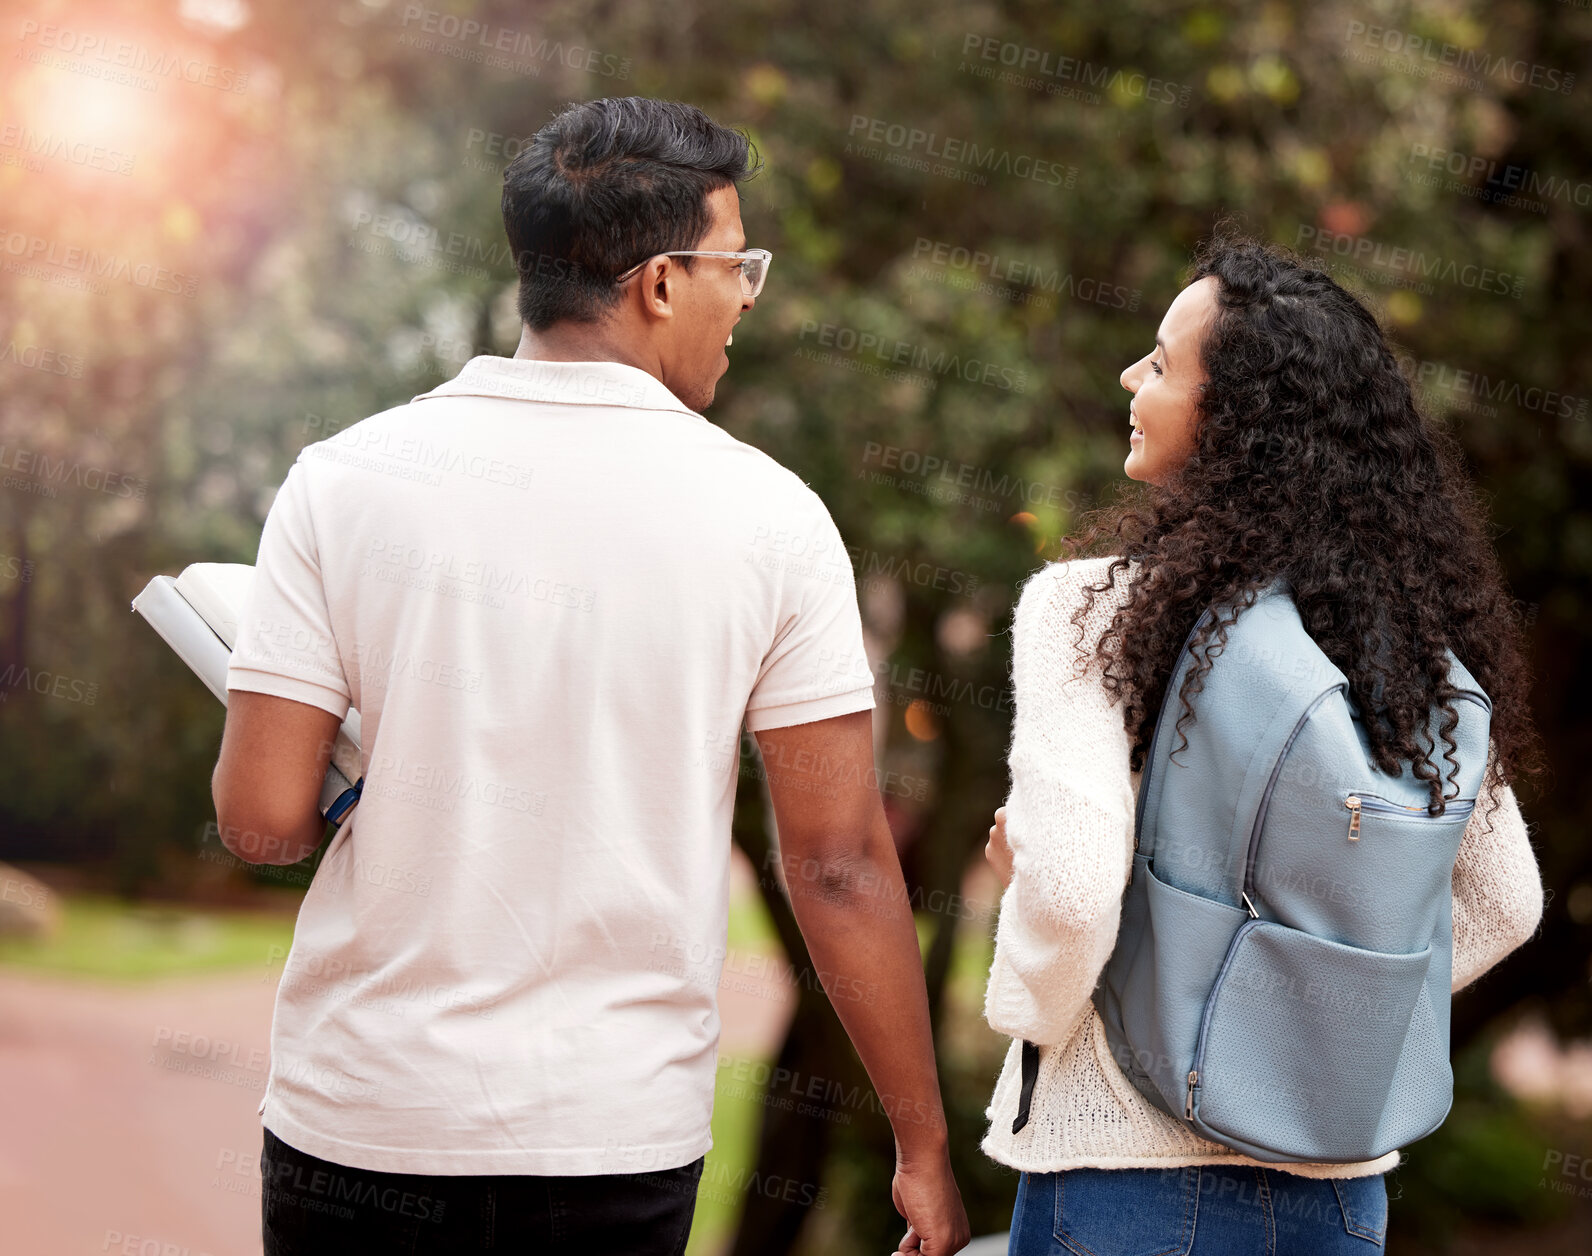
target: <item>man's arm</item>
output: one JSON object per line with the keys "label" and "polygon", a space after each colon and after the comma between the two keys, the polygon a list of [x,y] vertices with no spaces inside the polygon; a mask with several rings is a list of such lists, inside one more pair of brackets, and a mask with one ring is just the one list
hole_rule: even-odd
{"label": "man's arm", "polygon": [[324,836],[326,822],[317,806],[340,719],[323,709],[296,701],[244,690],[231,690],[220,756],[211,781],[221,839],[231,852],[249,863],[294,864],[312,854]]}
{"label": "man's arm", "polygon": [[889,1097],[898,1152],[895,1204],[910,1223],[925,1253],[954,1253],[969,1240],[968,1224],[952,1174],[919,943],[891,833],[874,782],[872,712],[862,711],[812,722],[756,732],[770,790],[793,911],[818,974],[878,1093]]}

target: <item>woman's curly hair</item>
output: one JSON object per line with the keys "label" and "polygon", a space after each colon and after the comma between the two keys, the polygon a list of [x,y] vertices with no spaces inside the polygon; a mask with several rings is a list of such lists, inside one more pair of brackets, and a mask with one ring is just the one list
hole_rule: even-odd
{"label": "woman's curly hair", "polygon": [[[1195,621],[1212,602],[1243,608],[1280,573],[1290,581],[1304,627],[1349,680],[1349,696],[1360,713],[1379,709],[1386,718],[1363,721],[1373,758],[1381,771],[1398,776],[1409,762],[1417,779],[1430,781],[1428,814],[1442,814],[1446,781],[1421,744],[1434,705],[1441,706],[1444,757],[1457,768],[1451,731],[1457,724],[1445,652],[1450,647],[1490,697],[1494,765],[1485,779],[1496,811],[1499,786],[1543,769],[1528,705],[1530,679],[1521,630],[1487,533],[1487,515],[1453,438],[1425,423],[1375,317],[1332,278],[1286,251],[1235,235],[1224,223],[1198,253],[1190,282],[1215,276],[1217,307],[1201,349],[1207,380],[1199,398],[1193,454],[1165,485],[1129,485],[1114,504],[1090,513],[1086,535],[1065,543],[1074,557],[1109,536],[1112,560],[1072,619],[1081,633],[1096,600],[1128,568],[1128,596],[1094,646],[1107,691],[1123,699],[1133,770],[1141,772],[1170,673]],[[1191,702],[1238,613],[1233,609],[1206,626],[1191,643],[1195,661],[1180,689],[1179,735],[1195,713]],[[1389,653],[1375,657],[1372,638],[1385,633]]]}

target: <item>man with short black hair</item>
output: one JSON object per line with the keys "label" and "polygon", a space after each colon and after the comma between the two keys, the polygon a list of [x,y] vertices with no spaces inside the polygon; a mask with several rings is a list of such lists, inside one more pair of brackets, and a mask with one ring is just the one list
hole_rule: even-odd
{"label": "man with short black hair", "polygon": [[736,322],[755,305],[771,259],[745,244],[736,185],[754,170],[749,143],[688,105],[631,98],[574,105],[545,126],[506,171],[502,210],[520,276],[521,341],[514,358],[474,357],[452,381],[302,451],[271,508],[229,672],[231,699],[214,791],[222,833],[264,833],[278,863],[306,857],[324,836],[316,802],[333,734],[351,706],[361,711],[365,776],[361,801],[333,839],[304,900],[279,987],[265,1100],[262,1209],[265,1252],[683,1252],[707,1149],[720,1033],[716,994],[725,954],[730,838],[742,723],[757,738],[765,763],[792,900],[816,970],[893,1117],[898,1148],[893,1201],[910,1223],[902,1250],[954,1253],[969,1234],[950,1166],[917,938],[873,772],[872,694],[850,559],[825,506],[797,476],[705,420]]}

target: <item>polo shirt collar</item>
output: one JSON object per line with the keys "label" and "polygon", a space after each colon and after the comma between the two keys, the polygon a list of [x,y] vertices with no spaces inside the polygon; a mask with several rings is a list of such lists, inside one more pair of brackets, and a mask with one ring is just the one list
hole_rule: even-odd
{"label": "polo shirt collar", "polygon": [[479,355],[469,360],[455,378],[414,397],[412,401],[451,396],[479,396],[570,405],[671,411],[708,421],[684,405],[660,380],[640,368],[611,361],[569,362],[510,358],[493,355]]}

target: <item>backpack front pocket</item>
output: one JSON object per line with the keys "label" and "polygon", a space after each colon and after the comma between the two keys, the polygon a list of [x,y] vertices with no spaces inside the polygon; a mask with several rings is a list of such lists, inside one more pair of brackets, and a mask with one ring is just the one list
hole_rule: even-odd
{"label": "backpack front pocket", "polygon": [[[1189,1111],[1195,1125],[1222,1142],[1241,1144],[1258,1158],[1345,1162],[1373,1159],[1407,1141],[1411,1127],[1427,1133],[1445,1118],[1452,1096],[1446,1044],[1433,1029],[1425,986],[1432,948],[1409,954],[1376,952],[1342,944],[1265,920],[1251,920],[1238,929],[1205,1007],[1189,1087]],[[1412,1093],[1401,1093],[1400,1107],[1417,1106],[1388,1117],[1388,1098],[1396,1074],[1429,1078]],[[1407,1044],[1416,1058],[1401,1061]]]}
{"label": "backpack front pocket", "polygon": [[1142,853],[1134,857],[1133,878],[1123,908],[1122,928],[1131,932],[1138,944],[1129,952],[1114,956],[1103,974],[1103,984],[1114,986],[1104,1001],[1124,1040],[1111,1043],[1113,1059],[1144,1097],[1171,1115],[1183,1115],[1183,1082],[1196,1049],[1197,1026],[1191,1015],[1179,1015],[1177,1010],[1199,1008],[1207,998],[1237,928],[1249,918],[1243,909],[1187,892],[1162,880]]}

